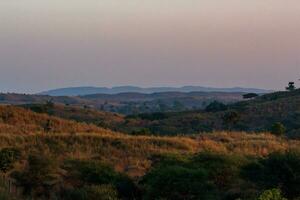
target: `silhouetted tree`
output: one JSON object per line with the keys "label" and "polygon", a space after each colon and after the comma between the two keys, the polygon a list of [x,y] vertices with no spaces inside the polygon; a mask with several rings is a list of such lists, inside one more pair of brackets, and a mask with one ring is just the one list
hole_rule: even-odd
{"label": "silhouetted tree", "polygon": [[288,86],[286,88],[287,91],[294,91],[296,89],[295,84],[294,82],[289,82]]}
{"label": "silhouetted tree", "polygon": [[279,122],[275,123],[274,123],[271,129],[271,133],[275,135],[280,136],[284,135],[286,130],[285,126],[281,123]]}
{"label": "silhouetted tree", "polygon": [[245,99],[250,99],[260,96],[258,94],[254,93],[247,93],[249,94],[244,94],[243,97]]}
{"label": "silhouetted tree", "polygon": [[205,109],[205,111],[210,112],[214,112],[223,111],[227,109],[227,105],[223,104],[222,102],[214,101],[208,105]]}

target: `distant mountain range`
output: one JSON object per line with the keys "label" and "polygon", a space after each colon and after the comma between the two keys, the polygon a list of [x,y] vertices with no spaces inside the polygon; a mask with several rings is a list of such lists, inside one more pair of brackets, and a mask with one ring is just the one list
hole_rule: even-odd
{"label": "distant mountain range", "polygon": [[261,89],[253,88],[243,88],[239,87],[229,88],[216,88],[208,87],[194,86],[172,87],[152,87],[146,88],[131,86],[122,86],[118,87],[114,87],[110,88],[104,87],[76,87],[62,88],[46,91],[39,93],[39,95],[62,96],[78,96],[96,94],[109,94],[132,93],[142,93],[146,94],[166,92],[230,92],[255,93],[263,94],[273,92],[270,90]]}

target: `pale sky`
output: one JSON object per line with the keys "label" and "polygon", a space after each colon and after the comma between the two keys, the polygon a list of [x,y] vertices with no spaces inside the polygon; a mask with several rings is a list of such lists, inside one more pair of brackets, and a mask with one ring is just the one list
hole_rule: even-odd
{"label": "pale sky", "polygon": [[300,48],[300,0],[295,0],[0,0],[0,92],[22,92],[31,93],[55,88],[73,86],[115,86],[122,85],[151,86],[174,86],[193,85],[219,87],[254,87],[272,89],[283,89],[287,82],[293,80],[300,86]]}

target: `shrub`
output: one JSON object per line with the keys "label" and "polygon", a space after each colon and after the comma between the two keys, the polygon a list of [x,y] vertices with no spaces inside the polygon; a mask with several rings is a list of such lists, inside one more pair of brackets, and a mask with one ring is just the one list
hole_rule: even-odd
{"label": "shrub", "polygon": [[118,200],[118,193],[113,185],[93,185],[91,186],[86,186],[82,188],[76,188],[72,190],[68,190],[63,192],[63,199],[68,200]]}
{"label": "shrub", "polygon": [[277,153],[271,154],[268,158],[262,159],[260,161],[250,164],[245,167],[245,174],[247,178],[256,184],[260,187],[265,189],[270,188],[279,188],[288,199],[292,199],[300,197],[300,192],[299,188],[300,182],[300,154],[296,152],[288,152],[286,153]]}
{"label": "shrub", "polygon": [[109,184],[114,186],[117,190],[120,197],[128,198],[130,199],[134,199],[137,194],[138,196],[138,191],[135,185],[131,179],[125,175],[122,174],[115,171],[113,168],[106,164],[100,162],[94,161],[71,161],[71,169],[72,167],[74,171],[75,169],[75,174],[77,174],[80,176],[76,178],[80,180],[81,180],[83,185],[105,185]]}
{"label": "shrub", "polygon": [[205,109],[206,112],[215,112],[227,110],[228,106],[222,103],[217,101],[214,101],[208,105]]}
{"label": "shrub", "polygon": [[246,161],[239,157],[210,153],[211,152],[205,152],[197,155],[193,158],[193,165],[198,168],[200,167],[208,170],[210,178],[214,183],[220,190],[225,190],[229,188],[233,183],[239,179],[240,168],[242,164],[242,163],[247,162]]}
{"label": "shrub", "polygon": [[0,170],[5,173],[13,167],[14,162],[16,162],[20,157],[21,153],[18,149],[12,148],[5,148],[0,151]]}
{"label": "shrub", "polygon": [[146,176],[143,181],[145,185],[145,199],[166,199],[179,200],[184,199],[188,200],[209,199],[218,199],[217,195],[217,191],[213,183],[209,179],[208,172],[203,169],[192,169],[181,166],[169,166],[165,167],[160,167],[153,170],[148,174]]}
{"label": "shrub", "polygon": [[282,197],[281,192],[279,189],[274,189],[270,190],[267,190],[262,193],[258,199],[259,200],[287,200],[286,198]]}
{"label": "shrub", "polygon": [[26,167],[24,171],[20,172],[14,172],[12,175],[19,183],[24,189],[24,193],[39,197],[49,197],[54,191],[54,187],[59,183],[60,179],[58,173],[58,167],[56,161],[52,158],[46,155],[38,154],[30,154],[28,158],[28,162]]}
{"label": "shrub", "polygon": [[278,122],[274,124],[273,125],[271,129],[271,133],[275,135],[280,136],[284,135],[286,130],[285,126],[281,123]]}

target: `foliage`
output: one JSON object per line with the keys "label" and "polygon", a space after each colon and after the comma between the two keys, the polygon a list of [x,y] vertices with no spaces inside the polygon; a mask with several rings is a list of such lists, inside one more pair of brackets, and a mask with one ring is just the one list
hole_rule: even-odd
{"label": "foliage", "polygon": [[274,123],[271,129],[271,133],[278,136],[283,136],[285,133],[286,129],[284,125],[282,123],[278,122],[276,123]]}
{"label": "foliage", "polygon": [[260,96],[258,94],[254,93],[246,93],[248,94],[244,94],[243,97],[245,99],[250,99]]}
{"label": "foliage", "polygon": [[215,192],[215,188],[213,184],[209,181],[208,174],[205,170],[201,169],[191,169],[181,166],[170,166],[168,167],[158,168],[149,173],[145,178],[147,186],[146,193],[146,199],[153,199],[157,198],[162,199],[178,200],[185,199],[217,199]]}
{"label": "foliage", "polygon": [[281,192],[279,189],[274,189],[270,190],[267,190],[262,193],[258,199],[259,200],[287,200],[286,198],[282,197]]}
{"label": "foliage", "polygon": [[296,89],[295,84],[294,82],[289,82],[287,87],[286,88],[287,91],[294,91]]}
{"label": "foliage", "polygon": [[114,186],[110,185],[93,185],[89,186],[86,186],[82,188],[76,188],[71,190],[63,191],[63,199],[68,200],[118,200],[118,194]]}
{"label": "foliage", "polygon": [[55,159],[42,154],[34,153],[29,155],[28,159],[28,163],[24,171],[16,171],[13,176],[20,184],[24,189],[24,193],[39,197],[45,197],[49,198],[51,196],[51,192],[53,192],[53,188],[58,184],[60,180],[58,172],[58,166]]}
{"label": "foliage", "polygon": [[287,198],[292,199],[300,196],[300,191],[298,186],[300,185],[300,154],[297,152],[291,152],[284,153],[276,153],[272,154],[267,158],[259,160],[258,162],[249,164],[245,169],[245,174],[248,179],[254,182],[263,188],[279,188]]}
{"label": "foliage", "polygon": [[[126,198],[134,198],[137,194],[137,189],[133,181],[129,179],[126,175],[116,172],[113,168],[106,164],[100,162],[90,161],[69,161],[67,168],[69,170],[73,170],[73,176],[77,174],[79,180],[81,180],[83,185],[111,185],[115,187],[121,197]],[[93,188],[96,189],[98,188]]]}
{"label": "foliage", "polygon": [[20,158],[21,154],[21,153],[18,149],[14,148],[3,148],[5,149],[1,149],[0,154],[0,171],[4,172],[5,173],[13,167],[14,162],[15,162]]}
{"label": "foliage", "polygon": [[227,110],[228,106],[227,107],[224,103],[216,101],[214,101],[208,105],[205,109],[206,112],[215,112]]}

